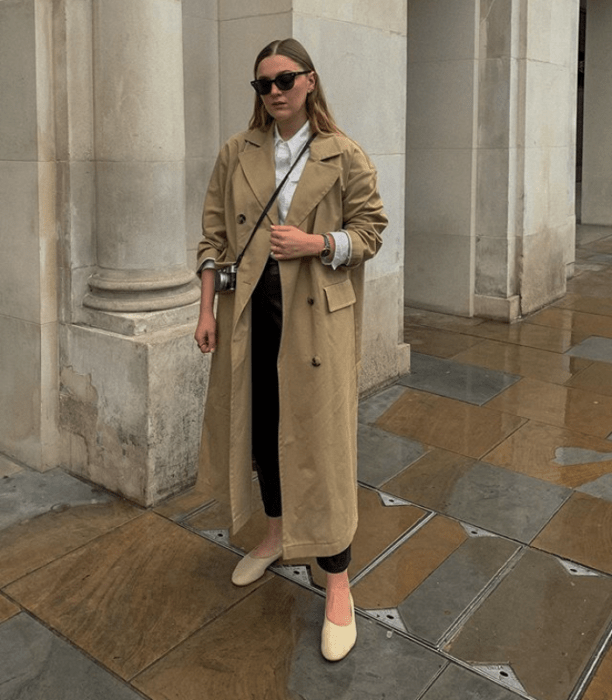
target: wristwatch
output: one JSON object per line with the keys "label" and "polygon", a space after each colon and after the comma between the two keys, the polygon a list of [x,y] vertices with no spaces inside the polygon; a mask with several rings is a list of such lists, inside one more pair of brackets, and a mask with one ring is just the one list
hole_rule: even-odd
{"label": "wristwatch", "polygon": [[331,253],[331,246],[328,234],[324,233],[320,235],[322,235],[324,239],[324,247],[320,254],[321,259],[324,260],[330,257]]}

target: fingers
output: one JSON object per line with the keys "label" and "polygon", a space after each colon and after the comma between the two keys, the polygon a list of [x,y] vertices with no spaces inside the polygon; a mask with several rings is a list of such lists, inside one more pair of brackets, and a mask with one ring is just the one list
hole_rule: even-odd
{"label": "fingers", "polygon": [[216,348],[216,334],[212,331],[206,331],[201,335],[195,337],[196,342],[200,350],[203,354],[210,353],[214,352]]}
{"label": "fingers", "polygon": [[307,234],[293,226],[276,226],[270,226],[270,234],[271,252],[273,257],[278,260],[289,260],[295,258],[300,257],[304,254],[302,241]]}

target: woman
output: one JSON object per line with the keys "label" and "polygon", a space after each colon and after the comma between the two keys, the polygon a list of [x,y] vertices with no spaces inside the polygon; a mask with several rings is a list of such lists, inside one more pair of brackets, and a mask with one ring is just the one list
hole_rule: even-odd
{"label": "woman", "polygon": [[[254,458],[268,522],[266,539],[238,563],[231,581],[245,586],[262,576],[267,566],[279,558],[315,557],[327,575],[326,613],[322,633],[322,654],[331,661],[345,657],[356,641],[356,628],[347,572],[351,543],[357,524],[356,444],[358,371],[364,271],[363,263],[377,253],[387,221],[378,195],[376,170],[361,148],[338,130],[330,114],[317,73],[305,49],[294,38],[270,43],[257,56],[254,71],[255,106],[248,131],[232,137],[221,150],[209,186],[203,211],[203,238],[197,254],[202,281],[200,316],[194,338],[203,353],[213,352],[200,458],[216,498],[230,504],[234,531],[245,525],[251,514],[251,472]],[[216,320],[213,311],[215,270],[236,261],[265,206],[292,164],[293,168],[275,203],[248,245],[236,276],[235,291],[219,295]]]}

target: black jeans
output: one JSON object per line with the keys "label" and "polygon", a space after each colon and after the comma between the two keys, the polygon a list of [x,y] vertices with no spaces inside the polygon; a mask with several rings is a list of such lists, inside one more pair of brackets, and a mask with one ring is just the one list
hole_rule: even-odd
{"label": "black jeans", "polygon": [[[251,342],[252,366],[252,449],[258,475],[264,509],[268,517],[281,517],[282,511],[278,442],[279,416],[279,394],[277,362],[282,330],[282,298],[279,267],[276,261],[269,259],[252,296],[252,333]],[[344,552],[328,557],[317,557],[317,564],[328,573],[341,573],[347,569],[351,559],[350,545]]]}

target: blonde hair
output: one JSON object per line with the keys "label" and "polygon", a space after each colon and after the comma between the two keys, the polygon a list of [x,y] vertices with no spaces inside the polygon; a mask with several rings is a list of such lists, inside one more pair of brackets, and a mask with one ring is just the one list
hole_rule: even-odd
{"label": "blonde hair", "polygon": [[[315,72],[315,86],[312,92],[308,93],[306,100],[306,112],[313,133],[326,133],[335,134],[342,133],[336,124],[327,103],[324,92],[310,56],[300,42],[292,38],[281,40],[274,40],[263,49],[257,56],[254,67],[254,76],[257,80],[257,69],[262,60],[270,56],[281,55],[291,59],[304,70]],[[253,113],[249,123],[249,129],[260,129],[264,131],[269,129],[274,120],[267,111],[260,96],[256,93]]]}

